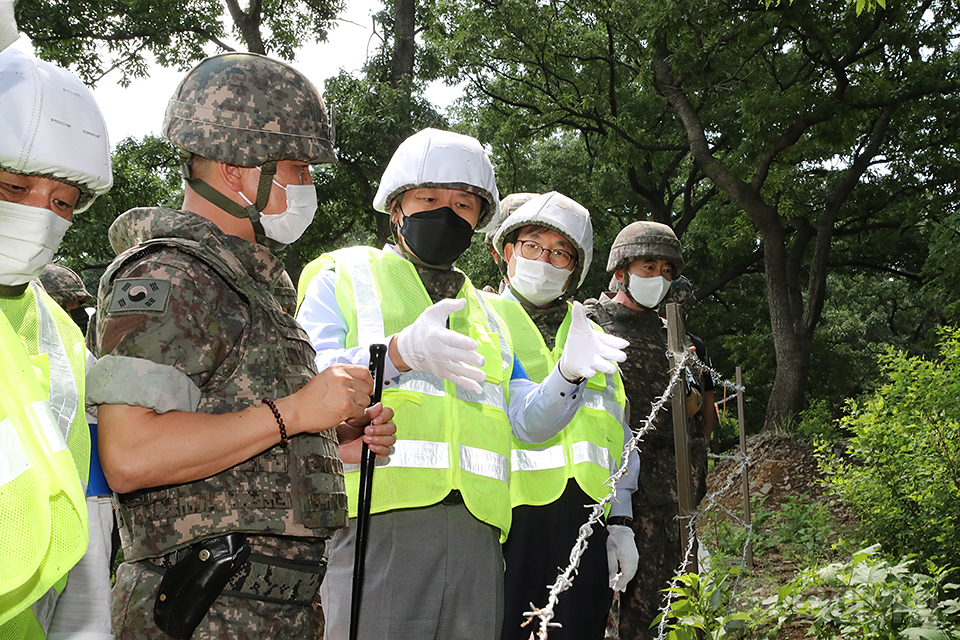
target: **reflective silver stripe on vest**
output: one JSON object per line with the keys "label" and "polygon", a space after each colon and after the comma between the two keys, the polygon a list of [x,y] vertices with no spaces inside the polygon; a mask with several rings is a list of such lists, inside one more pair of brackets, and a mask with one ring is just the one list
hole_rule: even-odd
{"label": "reflective silver stripe on vest", "polygon": [[534,471],[561,468],[565,467],[566,463],[562,445],[557,445],[546,448],[533,450],[519,450],[515,449],[511,451],[511,471]]}
{"label": "reflective silver stripe on vest", "polygon": [[10,418],[6,418],[0,424],[0,487],[10,482],[31,468],[24,449],[13,423]]}
{"label": "reflective silver stripe on vest", "polygon": [[444,380],[435,374],[425,371],[409,371],[399,375],[397,387],[395,388],[419,393],[436,397],[445,397]]}
{"label": "reflective silver stripe on vest", "polygon": [[[450,469],[450,444],[443,442],[422,441],[414,440],[397,440],[388,457],[376,459],[376,467],[439,469]],[[360,464],[344,464],[344,473],[360,471]]]}
{"label": "reflective silver stripe on vest", "polygon": [[583,441],[571,444],[571,452],[574,465],[588,462],[595,464],[612,473],[617,470],[616,463],[607,449],[588,441]]}
{"label": "reflective silver stripe on vest", "polygon": [[504,482],[508,482],[509,470],[508,461],[506,457],[490,451],[464,445],[460,445],[460,466],[461,470],[484,477]]}
{"label": "reflective silver stripe on vest", "polygon": [[606,412],[615,418],[619,424],[623,425],[624,419],[624,408],[617,403],[614,395],[615,391],[609,386],[603,391],[592,389],[585,389],[583,393],[583,401],[582,406],[592,409]]}
{"label": "reflective silver stripe on vest", "polygon": [[484,312],[488,323],[489,329],[499,335],[502,363],[502,370],[507,371],[512,370],[512,366],[514,361],[514,356],[506,342],[506,338],[495,315],[479,293],[474,290],[474,295]]}
{"label": "reflective silver stripe on vest", "polygon": [[[387,458],[376,459],[376,467],[435,469],[450,469],[449,444],[441,442],[402,440],[398,440]],[[461,470],[476,475],[501,481],[507,482],[509,473],[508,462],[504,456],[478,448],[459,444],[459,465]],[[360,464],[348,464],[343,466],[346,473],[359,471]]]}
{"label": "reflective silver stripe on vest", "polygon": [[41,400],[30,404],[26,409],[34,414],[36,421],[40,428],[40,433],[43,437],[49,450],[55,453],[69,448],[59,427],[56,414],[52,409],[47,401]]}
{"label": "reflective silver stripe on vest", "polygon": [[79,394],[75,377],[64,345],[53,316],[41,299],[40,285],[34,281],[30,283],[34,290],[34,296],[38,312],[39,328],[39,352],[47,354],[50,368],[50,380],[49,399],[51,407],[57,416],[60,429],[65,441],[69,441],[69,436],[73,421],[77,414],[80,404]]}
{"label": "reflective silver stripe on vest", "polygon": [[502,386],[484,381],[480,383],[482,388],[482,392],[478,394],[468,390],[459,386],[456,387],[456,393],[457,399],[467,402],[483,404],[502,411],[507,412]]}
{"label": "reflective silver stripe on vest", "polygon": [[337,261],[344,263],[350,273],[353,285],[354,301],[357,317],[357,323],[358,345],[362,346],[377,343],[385,342],[383,317],[372,271],[368,257],[365,252],[357,251],[349,251],[338,254]]}

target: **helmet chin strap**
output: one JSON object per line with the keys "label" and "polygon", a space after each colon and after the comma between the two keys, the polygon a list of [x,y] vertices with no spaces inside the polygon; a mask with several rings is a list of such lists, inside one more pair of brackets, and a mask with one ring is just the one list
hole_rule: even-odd
{"label": "helmet chin strap", "polygon": [[189,168],[185,160],[182,166],[182,173],[187,184],[201,197],[222,210],[237,218],[250,220],[252,225],[257,242],[264,245],[273,250],[282,249],[285,245],[266,237],[263,227],[260,221],[261,213],[268,203],[272,188],[273,179],[276,174],[277,161],[268,162],[261,166],[256,198],[253,204],[245,206],[241,205],[215,189],[208,183],[202,179],[190,177]]}
{"label": "helmet chin strap", "polygon": [[[611,277],[614,284],[614,291],[623,291],[628,299],[636,306],[642,309],[649,309],[642,305],[635,300],[630,291],[629,288],[623,281],[617,280],[615,274]],[[624,279],[629,280],[629,272],[624,269]]]}

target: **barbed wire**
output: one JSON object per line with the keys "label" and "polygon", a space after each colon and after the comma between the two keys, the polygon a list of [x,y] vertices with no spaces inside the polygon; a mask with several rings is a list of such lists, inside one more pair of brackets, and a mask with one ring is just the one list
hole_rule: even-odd
{"label": "barbed wire", "polygon": [[[562,626],[553,622],[554,609],[559,602],[559,595],[572,586],[582,556],[588,546],[587,540],[593,533],[593,525],[599,523],[605,512],[605,507],[615,499],[617,486],[627,472],[627,462],[632,452],[641,450],[640,445],[645,435],[655,428],[654,421],[671,396],[687,366],[696,367],[701,373],[709,371],[716,385],[742,392],[746,388],[724,378],[714,369],[700,360],[692,349],[679,352],[668,352],[668,357],[674,362],[667,387],[652,403],[650,411],[630,440],[624,444],[620,466],[603,484],[611,489],[602,501],[586,506],[590,511],[587,521],[581,526],[569,557],[569,563],[550,587],[547,604],[540,609],[530,602],[531,610],[523,613],[526,619],[522,626],[526,626],[539,617],[540,622],[536,637],[540,640],[548,640],[549,629]],[[678,578],[686,573],[697,541],[695,529],[697,519],[712,508],[719,507],[739,522],[744,523],[715,498],[726,493],[751,461],[749,457],[739,453],[732,456],[715,456],[739,461],[738,466],[729,476],[724,486],[705,497],[708,506],[680,519],[687,519],[688,544],[681,563],[667,586],[678,585]],[[661,609],[657,640],[664,640],[666,632],[667,615],[674,599],[674,592],[669,590],[667,598]],[[752,526],[745,525],[748,531],[742,557],[740,575],[746,563],[747,549],[752,533]],[[530,640],[535,640],[533,630],[530,635]],[[734,588],[739,582],[739,574]]]}

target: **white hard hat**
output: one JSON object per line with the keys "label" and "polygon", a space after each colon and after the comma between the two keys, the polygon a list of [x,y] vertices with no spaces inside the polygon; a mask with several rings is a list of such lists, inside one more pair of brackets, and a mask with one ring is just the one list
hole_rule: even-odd
{"label": "white hard hat", "polygon": [[486,152],[476,138],[453,132],[427,128],[412,135],[402,142],[392,157],[382,176],[374,201],[374,209],[389,214],[391,202],[400,194],[410,189],[424,187],[461,189],[478,195],[484,202],[476,228],[481,229],[491,220],[499,205],[499,196],[495,181],[494,169]]}
{"label": "white hard hat", "polygon": [[502,223],[494,236],[493,245],[499,256],[505,261],[504,247],[513,232],[525,226],[534,225],[546,227],[566,237],[577,249],[579,258],[574,269],[576,287],[582,285],[591,264],[593,255],[593,231],[588,210],[572,199],[556,191],[552,191],[532,198],[511,213]]}
{"label": "white hard hat", "polygon": [[13,0],[0,0],[0,52],[19,38],[18,29],[15,18]]}
{"label": "white hard hat", "polygon": [[110,147],[105,122],[90,90],[68,71],[50,63],[32,58],[17,50],[8,49],[0,53],[0,145],[0,168],[14,173],[52,178],[78,187],[81,193],[75,212],[81,212],[91,205],[96,197],[107,192],[112,185]]}

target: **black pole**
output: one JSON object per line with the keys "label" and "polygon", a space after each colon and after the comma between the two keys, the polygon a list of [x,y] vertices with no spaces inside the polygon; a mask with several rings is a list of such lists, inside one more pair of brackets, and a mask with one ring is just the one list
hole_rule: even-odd
{"label": "black pole", "polygon": [[[372,479],[375,463],[375,457],[365,441],[362,446],[362,455],[359,484],[358,510],[355,555],[353,575],[349,640],[357,640],[362,594],[365,556],[369,524],[372,489]],[[374,380],[374,393],[371,397],[371,406],[379,402],[382,396],[384,363],[387,347],[382,344],[371,344],[370,349],[370,362],[369,367]]]}

